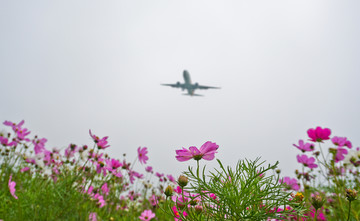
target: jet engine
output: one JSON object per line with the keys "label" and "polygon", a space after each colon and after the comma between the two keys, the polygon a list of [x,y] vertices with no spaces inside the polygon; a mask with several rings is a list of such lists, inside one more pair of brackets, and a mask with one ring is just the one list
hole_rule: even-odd
{"label": "jet engine", "polygon": [[197,82],[194,84],[195,88],[198,88],[199,84]]}

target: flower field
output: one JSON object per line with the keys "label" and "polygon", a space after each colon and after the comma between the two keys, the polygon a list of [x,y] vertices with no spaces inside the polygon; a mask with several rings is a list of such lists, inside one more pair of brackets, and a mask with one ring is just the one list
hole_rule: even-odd
{"label": "flower field", "polygon": [[[7,130],[0,132],[1,173],[0,204],[0,220],[147,220],[235,220],[360,220],[360,204],[358,198],[358,192],[360,188],[360,149],[354,147],[346,137],[332,136],[331,129],[319,127],[308,129],[306,139],[301,139],[290,148],[297,148],[299,153],[295,158],[302,168],[295,171],[294,177],[282,177],[278,164],[267,164],[259,158],[252,160],[239,160],[235,166],[225,165],[215,155],[221,149],[219,144],[207,141],[199,148],[193,146],[176,150],[174,159],[183,162],[194,160],[198,163],[196,167],[190,167],[178,177],[157,171],[147,164],[148,158],[148,148],[140,146],[137,150],[137,157],[131,162],[127,160],[125,155],[120,158],[114,158],[103,152],[110,147],[106,137],[101,137],[89,129],[89,135],[93,142],[89,145],[70,144],[64,149],[48,149],[46,145],[47,139],[36,136],[31,137],[31,133],[24,125],[24,120],[17,124],[6,120],[3,124]],[[218,168],[206,168],[206,161],[217,160]],[[134,170],[135,164],[140,164],[143,171]]]}

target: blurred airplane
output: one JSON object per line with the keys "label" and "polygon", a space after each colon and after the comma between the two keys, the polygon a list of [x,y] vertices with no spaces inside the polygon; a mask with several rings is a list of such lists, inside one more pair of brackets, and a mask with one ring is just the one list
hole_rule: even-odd
{"label": "blurred airplane", "polygon": [[182,95],[197,96],[202,96],[204,95],[196,94],[194,93],[196,89],[220,89],[220,87],[216,87],[199,85],[198,83],[192,84],[191,81],[189,73],[187,70],[184,70],[183,73],[184,83],[177,82],[176,84],[160,84],[164,86],[169,86],[177,88],[181,88],[183,90],[187,89],[187,93]]}

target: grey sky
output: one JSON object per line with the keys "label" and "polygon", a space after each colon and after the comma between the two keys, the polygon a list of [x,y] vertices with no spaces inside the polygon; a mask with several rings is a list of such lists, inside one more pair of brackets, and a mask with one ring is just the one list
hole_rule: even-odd
{"label": "grey sky", "polygon": [[[359,1],[304,0],[292,1],[285,0],[241,1],[195,1],[191,0],[173,1],[119,1],[75,1],[71,0],[53,1],[22,1],[0,1],[0,91],[1,97],[0,120],[24,121],[32,133],[48,139],[47,148],[67,146],[71,142],[78,144],[90,144],[89,129],[99,136],[109,136],[110,146],[108,150],[114,158],[121,158],[121,153],[127,153],[130,161],[136,156],[136,148],[143,145],[149,148],[149,163],[155,170],[176,175],[187,168],[188,163],[180,163],[175,160],[175,150],[181,147],[198,146],[209,140],[220,145],[218,156],[226,164],[235,165],[238,159],[260,157],[272,163],[278,160],[285,175],[292,175],[297,166],[296,157],[299,152],[291,145],[301,139],[307,139],[306,129],[318,126],[331,128],[334,135],[347,136],[355,146],[359,146],[360,74],[360,28]],[[195,92],[206,96],[202,97],[183,96],[181,90],[160,86],[161,83],[174,83],[182,80],[182,72],[185,68],[189,71],[193,82],[211,86],[221,86],[222,90],[200,90]]]}

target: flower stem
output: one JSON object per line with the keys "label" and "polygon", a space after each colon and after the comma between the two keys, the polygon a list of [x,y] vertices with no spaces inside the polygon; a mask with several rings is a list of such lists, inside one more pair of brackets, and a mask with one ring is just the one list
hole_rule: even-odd
{"label": "flower stem", "polygon": [[348,217],[347,221],[351,220],[350,219],[351,203],[351,200],[349,200],[349,204]]}

